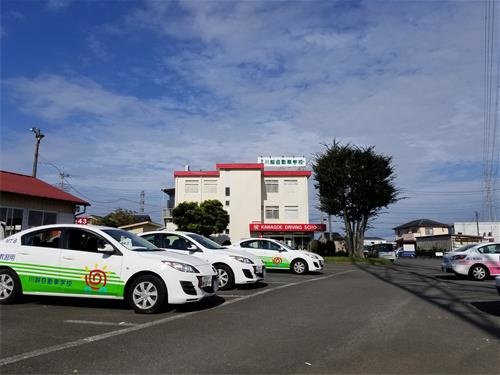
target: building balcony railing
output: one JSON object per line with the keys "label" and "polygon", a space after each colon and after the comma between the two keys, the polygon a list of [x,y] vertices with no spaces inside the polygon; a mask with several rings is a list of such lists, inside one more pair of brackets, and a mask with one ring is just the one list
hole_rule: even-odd
{"label": "building balcony railing", "polygon": [[173,213],[173,208],[163,208],[162,212],[163,216],[163,218],[172,218],[173,216],[172,211]]}

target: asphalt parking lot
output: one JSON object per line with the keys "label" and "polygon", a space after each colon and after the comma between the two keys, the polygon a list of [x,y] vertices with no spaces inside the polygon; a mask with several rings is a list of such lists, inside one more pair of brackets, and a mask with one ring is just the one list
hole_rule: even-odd
{"label": "asphalt parking lot", "polygon": [[438,259],[399,259],[394,266],[327,265],[324,273],[300,276],[284,272],[269,272],[265,283],[222,292],[218,296],[196,304],[166,307],[159,315],[137,315],[122,302],[114,301],[59,298],[26,297],[22,303],[0,307],[2,331],[0,369],[1,373],[469,373],[498,373],[500,369],[499,351],[500,325],[500,297],[496,293],[493,280],[475,282],[440,272]]}

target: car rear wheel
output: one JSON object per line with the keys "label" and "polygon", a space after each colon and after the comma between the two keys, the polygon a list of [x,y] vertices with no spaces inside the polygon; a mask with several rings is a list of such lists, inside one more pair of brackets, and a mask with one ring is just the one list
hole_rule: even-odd
{"label": "car rear wheel", "polygon": [[489,275],[488,269],[485,266],[481,265],[473,265],[470,270],[469,274],[474,280],[481,281],[487,278]]}
{"label": "car rear wheel", "polygon": [[231,268],[226,265],[220,264],[216,265],[214,265],[218,273],[219,285],[219,290],[226,290],[230,289],[234,287],[234,276],[232,271]]}
{"label": "car rear wheel", "polygon": [[307,273],[308,269],[307,263],[302,259],[297,259],[292,262],[291,267],[292,272],[293,272],[300,275]]}
{"label": "car rear wheel", "polygon": [[0,304],[7,304],[12,302],[18,297],[22,294],[20,281],[15,271],[5,268],[0,270]]}
{"label": "car rear wheel", "polygon": [[134,280],[129,289],[128,298],[129,303],[136,313],[149,314],[157,312],[163,305],[166,299],[167,293],[166,288],[162,280],[156,276],[152,275],[139,276],[136,280]]}

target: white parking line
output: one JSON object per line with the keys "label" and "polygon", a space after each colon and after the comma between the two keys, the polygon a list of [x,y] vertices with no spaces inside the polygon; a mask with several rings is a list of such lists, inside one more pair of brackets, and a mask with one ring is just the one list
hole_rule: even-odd
{"label": "white parking line", "polygon": [[136,326],[139,324],[123,322],[116,323],[118,322],[109,322],[95,321],[75,320],[65,320],[64,323],[85,324],[95,325],[116,326]]}
{"label": "white parking line", "polygon": [[[172,321],[185,318],[197,314],[206,312],[207,310],[187,312],[181,315],[177,315],[153,321],[132,326],[118,330],[87,337],[58,345],[50,346],[45,348],[24,353],[1,359],[0,360],[0,366],[3,366],[51,353],[75,347],[94,342],[148,328]],[[354,269],[334,274],[301,281],[271,288],[248,295],[240,297],[213,308],[211,310],[222,308],[237,302],[245,300],[277,290],[287,288],[293,286],[326,279],[343,274],[354,272]]]}

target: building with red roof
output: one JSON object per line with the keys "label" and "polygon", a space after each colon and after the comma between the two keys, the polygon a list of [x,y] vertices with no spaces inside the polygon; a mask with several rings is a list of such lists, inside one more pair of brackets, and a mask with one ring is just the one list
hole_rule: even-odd
{"label": "building with red roof", "polygon": [[4,222],[6,235],[10,235],[19,231],[25,229],[35,226],[58,223],[73,223],[75,214],[80,206],[90,206],[88,202],[68,193],[37,178],[31,176],[5,171],[0,171],[0,221]]}
{"label": "building with red roof", "polygon": [[232,242],[249,237],[266,237],[280,240],[300,248],[305,248],[314,237],[314,233],[327,230],[324,223],[309,223],[309,204],[308,181],[312,172],[306,169],[305,158],[288,157],[278,158],[259,158],[258,163],[217,163],[215,170],[193,171],[187,166],[184,171],[174,171],[175,188],[162,190],[169,196],[168,206],[164,211],[164,222],[168,229],[172,220],[171,213],[173,208],[182,202],[202,202],[209,199],[220,200],[230,217],[230,222],[224,234],[230,237]]}

